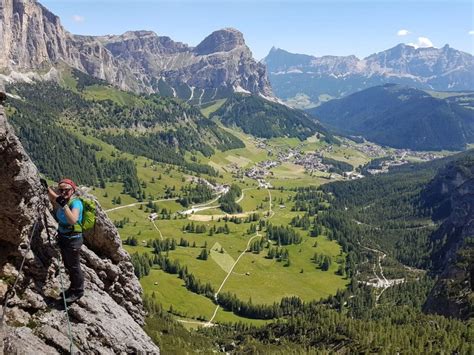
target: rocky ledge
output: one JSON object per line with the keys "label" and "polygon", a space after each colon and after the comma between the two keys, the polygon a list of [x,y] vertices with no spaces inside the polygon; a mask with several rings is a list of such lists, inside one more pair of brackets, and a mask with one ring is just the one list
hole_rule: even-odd
{"label": "rocky ledge", "polygon": [[[4,322],[0,323],[0,354],[23,354],[36,353],[47,354],[66,353],[71,351],[66,313],[60,299],[59,254],[54,242],[49,240],[47,230],[53,240],[56,224],[49,211],[50,206],[44,189],[40,184],[38,170],[29,158],[8,122],[0,104],[0,194],[2,201],[0,208],[0,317],[4,315]],[[96,228],[86,234],[81,256],[82,267],[85,274],[85,296],[69,307],[69,315],[74,353],[98,353],[102,354],[131,353],[159,353],[159,349],[142,329],[145,314],[141,298],[142,289],[134,273],[129,254],[123,250],[117,230],[98,205]],[[68,278],[63,271],[64,286],[68,288]],[[10,294],[16,281],[15,294]],[[24,258],[24,266],[20,273],[21,262]]]}

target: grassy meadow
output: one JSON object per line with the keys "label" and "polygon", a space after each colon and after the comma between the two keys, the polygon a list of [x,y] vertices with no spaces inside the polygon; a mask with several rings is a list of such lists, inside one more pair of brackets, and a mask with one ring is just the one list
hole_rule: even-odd
{"label": "grassy meadow", "polygon": [[[170,165],[155,163],[150,159],[121,152],[112,146],[78,128],[70,127],[70,131],[86,143],[98,145],[97,158],[111,159],[126,158],[135,161],[139,180],[144,183],[147,199],[143,203],[123,193],[122,183],[107,183],[105,188],[94,188],[93,192],[112,221],[120,226],[118,230],[123,241],[134,236],[138,242],[137,246],[123,245],[129,253],[153,253],[153,249],[149,246],[154,239],[175,239],[178,245],[182,238],[190,244],[186,247],[180,246],[166,253],[169,258],[187,266],[189,272],[203,283],[210,283],[214,289],[235,294],[242,302],[251,300],[253,304],[272,304],[288,296],[297,296],[306,301],[324,298],[346,287],[348,280],[335,273],[344,258],[339,245],[323,236],[311,238],[308,231],[299,230],[303,240],[300,244],[284,246],[289,252],[290,263],[267,258],[268,246],[276,246],[273,241],[258,253],[247,251],[249,239],[258,240],[266,235],[264,230],[257,236],[249,231],[250,223],[235,223],[223,220],[224,213],[216,200],[209,208],[187,216],[177,213],[186,209],[173,198],[166,198],[165,194],[168,189],[178,196],[182,188],[190,184],[191,176]],[[246,143],[244,148],[217,152],[209,158],[199,153],[193,153],[195,159],[202,164],[209,164],[218,170],[220,174],[214,181],[227,184],[236,183],[242,188],[242,194],[237,200],[243,210],[242,217],[254,212],[273,225],[288,225],[292,218],[303,213],[290,211],[293,205],[294,189],[301,186],[318,185],[331,181],[327,173],[307,174],[302,166],[287,162],[271,169],[266,179],[272,185],[272,189],[259,188],[257,182],[244,176],[242,172],[258,163],[273,158],[269,151],[283,151],[294,147],[307,152],[324,148],[326,145],[313,136],[303,142],[292,138],[277,138],[265,141],[264,145],[258,140],[237,130],[223,127]],[[182,280],[153,266],[149,274],[140,280],[145,293],[154,294],[158,301],[188,327],[195,327],[210,319],[217,307],[209,298],[193,293],[186,289]],[[350,162],[356,166],[368,160],[357,151],[346,148],[332,150],[330,157]],[[213,322],[245,322],[249,324],[261,324],[265,321],[242,318],[219,307]],[[332,261],[329,270],[323,272],[313,260],[314,253],[329,255]],[[166,209],[170,217],[160,217],[153,222],[148,219],[150,212],[148,200],[155,201],[159,211]],[[183,230],[191,223],[205,227],[205,233],[193,233]],[[90,87],[87,94],[99,100],[105,89]],[[224,102],[219,101],[203,109],[204,115],[209,115]],[[229,233],[209,233],[209,229],[227,226]],[[197,259],[204,247],[209,250],[208,260]],[[118,94],[115,100],[126,103],[129,98]],[[186,159],[191,159],[191,153],[186,153]],[[113,203],[119,196],[121,201]]]}

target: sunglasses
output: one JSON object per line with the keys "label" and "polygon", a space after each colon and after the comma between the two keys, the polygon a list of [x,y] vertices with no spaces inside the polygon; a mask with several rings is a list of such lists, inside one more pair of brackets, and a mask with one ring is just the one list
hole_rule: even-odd
{"label": "sunglasses", "polygon": [[60,188],[59,187],[58,192],[62,194],[71,190],[73,189],[70,188],[66,189],[62,189]]}

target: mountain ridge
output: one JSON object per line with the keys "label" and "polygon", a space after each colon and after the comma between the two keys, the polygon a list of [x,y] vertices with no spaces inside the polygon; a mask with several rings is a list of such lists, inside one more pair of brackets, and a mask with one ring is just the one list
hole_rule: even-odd
{"label": "mountain ridge", "polygon": [[[93,36],[74,35],[65,30],[62,26],[59,18],[35,0],[5,0],[0,12],[4,25],[0,29],[0,41],[7,45],[0,55],[1,81],[58,76],[52,70],[62,63],[110,83],[122,89],[138,92],[154,93],[181,98],[199,104],[224,97],[235,91],[243,90],[258,95],[273,98],[273,94],[266,75],[265,67],[254,60],[241,32],[235,29],[227,28],[215,31],[208,36],[196,47],[192,47],[165,36],[161,37],[151,31],[128,31],[121,35]],[[28,73],[42,71],[43,75]]]}
{"label": "mountain ridge", "polygon": [[447,45],[441,48],[417,48],[401,43],[394,47],[368,56],[360,59],[353,55],[347,56],[326,56],[318,57],[301,54],[294,54],[281,49],[272,49],[263,61],[267,66],[271,83],[275,93],[280,99],[289,100],[299,94],[308,96],[313,106],[323,102],[322,95],[328,95],[332,98],[338,98],[369,87],[389,83],[394,83],[412,86],[419,89],[426,89],[442,91],[469,90],[474,90],[474,57],[468,53],[456,50]]}

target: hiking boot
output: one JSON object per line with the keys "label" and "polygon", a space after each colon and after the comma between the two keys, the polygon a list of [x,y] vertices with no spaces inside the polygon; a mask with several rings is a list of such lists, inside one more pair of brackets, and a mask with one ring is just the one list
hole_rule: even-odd
{"label": "hiking boot", "polygon": [[83,296],[84,292],[82,291],[72,292],[71,290],[71,292],[66,298],[66,303],[73,303],[80,299]]}

